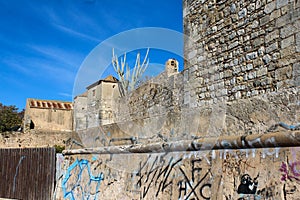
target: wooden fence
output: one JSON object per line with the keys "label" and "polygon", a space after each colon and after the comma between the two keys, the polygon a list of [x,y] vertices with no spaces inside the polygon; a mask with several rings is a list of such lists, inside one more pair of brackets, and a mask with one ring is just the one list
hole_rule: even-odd
{"label": "wooden fence", "polygon": [[0,149],[0,198],[6,198],[28,200],[47,200],[52,199],[55,181],[55,169],[56,165],[55,154],[55,148],[31,148],[23,149],[19,149]]}

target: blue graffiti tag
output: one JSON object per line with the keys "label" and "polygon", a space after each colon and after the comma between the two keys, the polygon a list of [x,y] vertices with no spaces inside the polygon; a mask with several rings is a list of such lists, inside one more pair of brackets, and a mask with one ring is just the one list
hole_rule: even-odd
{"label": "blue graffiti tag", "polygon": [[[102,172],[96,176],[92,175],[91,171],[91,167],[89,161],[84,159],[79,160],[77,159],[73,164],[69,166],[62,182],[62,188],[64,196],[64,198],[69,198],[69,200],[84,199],[90,199],[94,197],[94,200],[96,200],[98,195],[101,181],[104,180],[104,176]],[[89,176],[86,178],[90,180],[82,180],[82,176],[83,174],[87,174]],[[93,182],[96,186],[95,189],[93,193],[91,191],[92,186]]]}

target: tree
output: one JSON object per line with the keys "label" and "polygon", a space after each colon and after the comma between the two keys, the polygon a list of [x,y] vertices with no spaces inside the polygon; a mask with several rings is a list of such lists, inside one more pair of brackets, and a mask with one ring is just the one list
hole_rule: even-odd
{"label": "tree", "polygon": [[0,132],[9,131],[13,130],[16,127],[20,126],[22,122],[22,112],[18,113],[18,108],[15,106],[14,105],[6,106],[1,103],[0,104]]}
{"label": "tree", "polygon": [[121,56],[120,63],[119,62],[118,56],[114,53],[114,49],[113,48],[112,64],[116,73],[118,75],[122,90],[121,91],[121,95],[123,96],[127,94],[128,92],[133,90],[136,88],[141,77],[147,68],[149,63],[148,55],[149,51],[148,47],[146,54],[142,63],[141,64],[140,53],[137,54],[135,65],[132,70],[131,74],[131,69],[126,61],[126,54],[125,52],[123,59]]}

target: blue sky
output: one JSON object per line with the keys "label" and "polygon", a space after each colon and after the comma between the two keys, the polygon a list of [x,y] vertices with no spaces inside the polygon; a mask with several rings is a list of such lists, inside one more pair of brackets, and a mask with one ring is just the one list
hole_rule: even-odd
{"label": "blue sky", "polygon": [[[15,105],[20,109],[24,108],[25,104],[26,98],[51,99],[71,101],[74,82],[77,73],[84,60],[94,48],[102,42],[115,35],[125,31],[137,28],[150,27],[160,27],[182,32],[182,0],[125,0],[66,0],[0,0],[0,80],[0,102],[6,105]],[[163,64],[170,54],[150,50],[149,58],[151,62]]]}

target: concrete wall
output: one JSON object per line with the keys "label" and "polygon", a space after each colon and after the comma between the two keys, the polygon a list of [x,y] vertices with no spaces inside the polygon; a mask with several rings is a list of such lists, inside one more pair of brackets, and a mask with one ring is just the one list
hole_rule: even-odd
{"label": "concrete wall", "polygon": [[150,154],[126,154],[75,156],[65,157],[65,167],[63,170],[63,177],[58,181],[57,190],[58,197],[62,199],[85,199],[89,198],[106,199],[202,199],[220,200],[255,199],[283,199],[295,200],[299,198],[300,188],[300,175],[299,171],[300,163],[300,150],[297,146],[292,148],[265,148],[261,149],[219,150],[203,151],[186,153]]}

